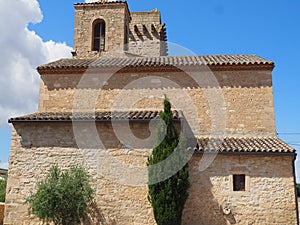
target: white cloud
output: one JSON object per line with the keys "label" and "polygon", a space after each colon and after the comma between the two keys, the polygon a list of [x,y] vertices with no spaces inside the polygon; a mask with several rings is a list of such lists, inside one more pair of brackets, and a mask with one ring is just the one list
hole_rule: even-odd
{"label": "white cloud", "polygon": [[36,70],[36,66],[65,57],[70,57],[71,48],[64,43],[56,43],[53,41],[44,42],[35,32],[28,29],[28,24],[41,22],[43,17],[37,0],[9,0],[0,2],[0,14],[2,19],[0,21],[0,45],[1,49],[0,60],[0,127],[7,127],[7,118],[33,112],[37,110],[37,104],[39,85],[39,76]]}
{"label": "white cloud", "polygon": [[0,168],[3,169],[8,169],[8,164],[9,166],[8,162],[4,162],[6,163],[0,163]]}

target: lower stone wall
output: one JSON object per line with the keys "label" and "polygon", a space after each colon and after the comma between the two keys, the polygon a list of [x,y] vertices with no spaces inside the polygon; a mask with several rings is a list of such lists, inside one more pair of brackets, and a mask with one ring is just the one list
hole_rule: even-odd
{"label": "lower stone wall", "polygon": [[4,212],[5,204],[4,203],[0,203],[0,225],[3,225],[4,216]]}
{"label": "lower stone wall", "polygon": [[[185,207],[183,219],[183,224],[188,225],[224,225],[233,224],[248,225],[252,224],[265,225],[275,225],[297,224],[296,207],[296,200],[294,188],[293,167],[293,157],[289,156],[266,156],[258,155],[254,156],[248,155],[222,155],[218,154],[213,161],[204,171],[200,172],[206,162],[210,160],[210,156],[195,155],[190,162],[190,172],[191,186],[189,190],[190,194]],[[245,191],[233,191],[233,183],[232,174],[245,174],[246,178]]]}
{"label": "lower stone wall", "polygon": [[[92,211],[92,217],[84,224],[119,225],[136,225],[155,224],[151,206],[147,198],[148,191],[147,182],[147,158],[150,153],[150,149],[109,148],[105,150],[95,149],[80,149],[73,144],[69,133],[65,131],[69,128],[66,124],[56,124],[56,130],[52,129],[53,124],[47,125],[44,122],[42,131],[35,127],[34,138],[30,136],[31,125],[17,127],[13,132],[10,160],[4,224],[8,225],[29,224],[39,224],[38,220],[32,216],[27,216],[28,205],[24,204],[25,199],[35,190],[37,181],[43,180],[46,176],[51,165],[57,165],[64,169],[73,164],[84,164],[94,180],[93,185],[96,191],[95,205]],[[183,225],[226,225],[230,224],[245,225],[249,224],[265,225],[296,224],[296,201],[294,189],[293,164],[293,156],[241,155],[232,155],[218,154],[214,158],[210,155],[194,155],[189,162],[191,185],[183,216]],[[234,192],[232,186],[232,174],[246,174],[246,192]],[[44,128],[49,125],[49,129]]]}
{"label": "lower stone wall", "polygon": [[[96,149],[79,149],[72,144],[72,139],[65,130],[69,127],[65,124],[55,130],[49,129],[45,129],[45,124],[42,130],[36,129],[34,133],[29,131],[34,127],[26,126],[18,127],[17,131],[13,129],[10,158],[10,166],[8,182],[7,181],[8,192],[6,198],[5,225],[12,224],[16,225],[21,224],[39,224],[38,220],[32,216],[28,216],[28,205],[24,204],[25,200],[36,188],[37,181],[42,181],[46,177],[51,166],[56,164],[64,170],[75,164],[84,165],[92,177],[93,183],[93,187],[96,191],[95,204],[91,211],[91,218],[84,224],[89,225],[99,224],[103,225],[120,224],[155,224],[151,206],[147,199],[148,188],[146,184],[147,180],[147,170],[145,166],[150,153],[150,149],[122,149],[112,148],[104,150]],[[136,170],[140,171],[140,176],[136,175]],[[28,145],[28,139],[34,141]],[[58,137],[61,137],[60,141],[56,143]],[[31,134],[36,136],[36,138],[32,138]],[[29,136],[23,135],[24,132]],[[47,144],[52,147],[46,147]],[[110,145],[107,141],[105,144]]]}

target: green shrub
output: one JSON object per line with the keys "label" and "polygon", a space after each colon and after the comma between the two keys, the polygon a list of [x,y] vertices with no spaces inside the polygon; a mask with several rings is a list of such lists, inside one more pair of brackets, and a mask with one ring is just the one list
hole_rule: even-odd
{"label": "green shrub", "polygon": [[30,204],[29,213],[33,214],[46,223],[52,222],[57,225],[59,224],[66,225],[79,224],[81,220],[85,219],[89,205],[93,201],[94,191],[90,185],[90,177],[83,167],[73,166],[68,170],[64,172],[57,166],[52,166],[45,181],[38,183],[37,192],[31,195],[26,201],[26,203]]}
{"label": "green shrub", "polygon": [[2,180],[2,178],[0,178],[0,202],[5,202],[6,190],[7,180],[7,176],[4,176]]}

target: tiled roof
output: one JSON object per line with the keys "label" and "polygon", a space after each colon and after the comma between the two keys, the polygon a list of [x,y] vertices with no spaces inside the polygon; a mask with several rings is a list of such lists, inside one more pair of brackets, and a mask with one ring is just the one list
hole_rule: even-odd
{"label": "tiled roof", "polygon": [[86,5],[101,4],[111,4],[120,3],[124,3],[128,4],[127,3],[126,1],[103,1],[99,0],[101,1],[94,0],[94,2],[85,3],[87,2],[80,3],[76,3],[73,5],[77,6],[75,5]]}
{"label": "tiled roof", "polygon": [[[71,120],[80,121],[100,121],[123,120],[148,120],[155,119],[159,118],[160,111],[117,111],[113,112],[107,111],[102,111],[100,112],[90,112],[92,113],[84,112],[77,113],[67,112],[40,112],[18,117],[13,118],[9,119],[9,123],[18,122],[51,121],[73,121]],[[174,110],[173,113],[173,118],[178,121],[182,116],[182,112]]]}
{"label": "tiled roof", "polygon": [[278,138],[276,137],[233,137],[217,138],[199,137],[197,140],[197,146],[195,152],[201,153],[206,152],[213,152],[217,151],[221,153],[224,152],[224,153],[228,152],[239,153],[247,152],[254,153],[262,153],[266,152],[271,153],[295,153],[295,149],[292,148]]}
{"label": "tiled roof", "polygon": [[0,168],[0,175],[6,175],[8,171],[9,170]]}
{"label": "tiled roof", "polygon": [[[197,147],[193,150],[197,153],[209,152],[228,153],[295,153],[295,149],[292,148],[278,138],[276,137],[226,137],[222,138],[218,137],[197,137]],[[85,113],[59,112],[44,112],[31,114],[24,116],[9,119],[9,123],[24,122],[53,122],[88,121],[100,121],[123,120],[128,120],[132,121],[158,119],[159,117],[160,111],[132,111],[128,112],[124,111],[118,111],[114,112],[104,111],[105,112]],[[180,120],[183,116],[182,112],[174,110],[173,113],[174,120]]]}
{"label": "tiled roof", "polygon": [[63,59],[53,62],[39,66],[38,69],[40,71],[50,69],[74,69],[101,68],[120,68],[151,67],[166,67],[170,66],[181,67],[191,66],[189,67],[198,66],[269,66],[273,67],[274,63],[273,62],[254,55],[210,55],[206,56],[173,56],[151,57],[118,58],[80,59],[75,58],[67,59]]}

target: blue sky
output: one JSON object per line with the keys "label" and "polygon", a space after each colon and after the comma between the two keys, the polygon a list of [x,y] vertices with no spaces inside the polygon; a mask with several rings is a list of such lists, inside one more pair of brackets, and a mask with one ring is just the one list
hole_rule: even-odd
{"label": "blue sky", "polygon": [[[167,28],[168,41],[184,46],[199,55],[218,54],[255,54],[264,58],[274,61],[276,66],[273,72],[273,78],[276,122],[278,136],[294,147],[300,152],[300,108],[299,104],[300,94],[300,76],[298,66],[300,59],[300,0],[283,1],[275,0],[266,0],[262,1],[256,0],[248,1],[232,0],[228,1],[222,0],[212,0],[208,1],[194,0],[177,1],[165,0],[129,0],[128,3],[131,11],[147,11],[157,8],[161,12],[163,21]],[[73,43],[74,12],[73,3],[84,1],[62,0],[9,0],[15,3],[15,5],[6,6],[15,8],[5,10],[9,11],[15,9],[18,4],[28,4],[31,8],[24,13],[24,18],[29,24],[28,31],[34,31],[35,37],[40,37],[43,44],[48,42],[47,46],[55,46],[56,50],[61,42],[64,49],[68,50],[66,46],[72,47]],[[0,128],[0,159],[3,163],[8,162],[11,131],[10,127],[4,124]],[[34,59],[30,64],[34,68],[40,64],[59,57],[62,53],[58,54],[50,49],[43,60]],[[29,57],[35,58],[28,48],[24,54],[24,58]],[[35,106],[22,111],[26,112],[33,112],[37,110]],[[10,21],[5,21],[6,17],[2,17],[5,23],[16,23],[17,19]],[[32,95],[36,102],[37,91],[36,87]],[[0,82],[2,93],[7,87]],[[0,102],[0,110],[5,109],[5,104]],[[5,47],[3,42],[0,37],[0,44],[1,48]],[[0,69],[0,79],[4,79],[3,74]],[[296,169],[300,171],[300,162]],[[17,10],[23,11],[24,6]],[[4,28],[0,23],[0,30]],[[33,10],[40,9],[39,13]],[[22,112],[16,111],[15,115]],[[31,18],[30,13],[35,14]],[[42,13],[43,18],[39,17]],[[8,31],[4,30],[0,33]]]}

